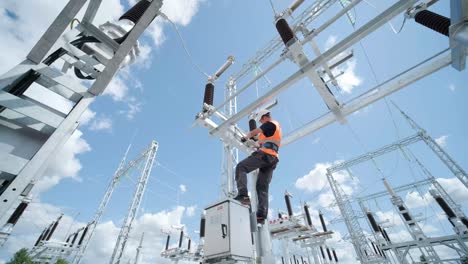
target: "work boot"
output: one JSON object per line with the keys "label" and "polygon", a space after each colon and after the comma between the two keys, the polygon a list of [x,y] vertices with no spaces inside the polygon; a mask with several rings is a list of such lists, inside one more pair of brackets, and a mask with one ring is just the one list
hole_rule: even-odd
{"label": "work boot", "polygon": [[251,205],[251,202],[249,196],[242,195],[238,195],[233,199],[239,201],[241,204],[249,206]]}

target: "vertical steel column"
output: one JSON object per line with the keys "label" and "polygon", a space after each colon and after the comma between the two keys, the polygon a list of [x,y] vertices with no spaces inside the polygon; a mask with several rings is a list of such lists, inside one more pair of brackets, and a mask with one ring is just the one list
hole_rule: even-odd
{"label": "vertical steel column", "polygon": [[[222,167],[222,186],[223,194],[227,197],[234,197],[236,192],[234,187],[235,185],[235,180],[234,169],[238,162],[238,149],[234,147],[228,143],[223,143],[223,155],[224,155]],[[229,103],[225,105],[224,110],[225,114],[228,118],[236,113],[237,113],[237,97],[234,97]],[[235,94],[237,88],[236,83],[231,77],[226,86],[225,93],[225,100]],[[234,126],[231,127],[234,129]]]}

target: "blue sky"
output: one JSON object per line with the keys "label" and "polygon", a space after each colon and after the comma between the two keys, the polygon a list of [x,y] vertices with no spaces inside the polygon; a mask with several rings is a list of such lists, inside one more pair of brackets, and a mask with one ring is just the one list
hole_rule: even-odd
{"label": "blue sky", "polygon": [[[195,237],[201,210],[219,198],[222,144],[217,138],[210,137],[204,128],[191,126],[195,116],[201,109],[206,78],[192,67],[173,28],[168,24],[157,21],[153,31],[141,40],[144,47],[151,51],[144,61],[132,67],[118,77],[121,82],[113,84],[113,93],[99,97],[90,107],[95,117],[79,128],[82,134],[77,140],[82,150],[72,157],[80,166],[71,177],[57,174],[58,181],[36,196],[35,203],[47,206],[52,211],[30,228],[29,238],[19,231],[17,237],[0,256],[5,259],[18,246],[31,246],[25,242],[38,235],[60,211],[71,217],[76,216],[75,222],[84,223],[92,218],[109,180],[130,142],[133,146],[128,157],[134,156],[155,139],[160,143],[157,159],[142,206],[141,215],[168,220],[163,223],[156,221],[161,228],[180,223],[185,224],[189,233]],[[317,199],[326,199],[327,190],[300,187],[296,183],[301,177],[307,184],[324,184],[319,178],[322,165],[348,159],[414,133],[393,107],[388,107],[384,101],[380,101],[348,117],[348,125],[333,124],[282,149],[278,168],[274,174],[270,190],[272,198],[270,206],[276,214],[277,209],[285,210],[283,198],[285,188],[294,195],[294,202],[307,201],[314,205],[314,212],[318,209],[324,210],[329,218],[335,217],[335,212]],[[177,1],[169,12],[177,17],[176,21],[194,60],[208,73],[213,73],[230,54],[236,56],[236,64],[216,83],[215,106],[222,102],[226,77],[239,70],[242,64],[276,35],[269,1]],[[466,103],[468,75],[448,67],[388,97],[411,116],[434,137],[443,141],[443,146],[464,169],[468,167],[464,153],[468,145],[466,117],[468,110]],[[447,38],[408,20],[400,34],[394,34],[388,24],[353,46],[355,57],[346,69],[353,84],[351,93],[334,92],[342,102],[349,100],[399,72],[448,47]],[[303,79],[278,97],[280,104],[273,109],[273,117],[282,123],[284,135],[326,112],[326,107],[310,83]],[[122,179],[105,214],[102,222],[111,226],[113,236],[127,211],[133,189],[133,180]],[[408,183],[414,179],[423,179],[417,172],[412,179],[408,163],[402,155],[393,153],[376,160],[394,186]],[[316,42],[322,51],[354,30],[344,17],[334,24],[317,38]],[[2,31],[11,33],[11,19],[21,24],[30,10],[7,0],[0,8]],[[24,22],[15,34],[22,50],[4,46],[3,54],[12,49],[2,72],[24,58],[33,41],[22,41],[28,31]],[[366,190],[379,191],[384,189],[370,162],[355,170],[360,186]],[[437,178],[453,178],[427,148],[418,144],[413,151],[431,170]],[[371,1],[375,8],[363,3],[355,9],[358,28],[390,5],[394,1]],[[288,61],[267,76],[273,84],[279,83],[297,70],[297,66]],[[239,109],[256,99],[257,92],[254,86],[239,97]],[[335,5],[308,27],[317,27],[338,10],[339,6]],[[444,15],[449,15],[448,1],[440,1],[430,9]],[[466,191],[453,188],[461,202],[466,202]],[[258,93],[262,94],[269,89],[265,82],[258,82]],[[277,10],[282,10],[289,4],[283,1],[273,1]],[[401,14],[391,22],[398,28],[403,19]],[[346,232],[342,224],[334,226],[343,236]],[[92,255],[97,259],[105,259],[107,252]],[[161,243],[161,238],[156,229],[154,243]],[[365,55],[364,47],[376,76],[376,81]],[[48,22],[42,20],[40,31],[46,30]],[[53,3],[45,0],[39,3],[45,8]],[[247,129],[247,120],[241,120],[240,127]],[[346,243],[338,242],[334,246],[344,248]],[[50,15],[58,13],[59,7],[54,7]],[[180,10],[190,4],[190,12]],[[121,8],[126,9],[128,3],[123,0]],[[356,182],[345,181],[350,186],[357,186]],[[307,0],[301,10],[313,2]],[[137,240],[139,235],[135,232],[133,239]],[[110,5],[116,2],[103,0]],[[278,52],[270,61],[278,57]]]}

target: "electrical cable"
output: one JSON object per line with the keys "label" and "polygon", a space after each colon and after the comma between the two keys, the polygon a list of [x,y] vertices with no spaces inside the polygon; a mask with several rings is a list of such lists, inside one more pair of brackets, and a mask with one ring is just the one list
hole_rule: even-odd
{"label": "electrical cable", "polygon": [[176,24],[165,15],[164,13],[160,12],[159,15],[163,18],[167,20],[174,28],[179,38],[185,52],[188,57],[190,62],[194,68],[195,69],[208,78],[210,78],[210,75],[209,75],[204,71],[202,69],[194,60],[188,49],[184,40]]}
{"label": "electrical cable", "polygon": [[[405,25],[407,18],[405,15],[402,23],[399,29],[400,30],[396,30],[392,23],[390,22],[391,21],[387,22],[392,30],[395,34],[399,34],[401,32]],[[378,9],[377,6],[376,6],[372,4],[368,1],[364,0],[364,2],[370,6],[375,9]]]}
{"label": "electrical cable", "polygon": [[269,0],[269,2],[271,6],[273,12],[276,17],[277,13],[274,7],[274,5],[272,1],[273,0]]}

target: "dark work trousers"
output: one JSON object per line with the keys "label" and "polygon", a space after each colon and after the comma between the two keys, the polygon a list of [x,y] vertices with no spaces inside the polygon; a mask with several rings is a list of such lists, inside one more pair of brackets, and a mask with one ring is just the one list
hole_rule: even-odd
{"label": "dark work trousers", "polygon": [[269,199],[268,195],[269,185],[271,181],[273,172],[278,162],[279,161],[277,157],[267,154],[260,150],[255,152],[254,152],[248,157],[240,162],[236,167],[236,180],[238,192],[241,195],[248,196],[247,179],[247,174],[259,168],[258,178],[256,183],[256,187],[258,199],[258,205],[257,216],[261,217],[266,218],[268,213],[268,201]]}

